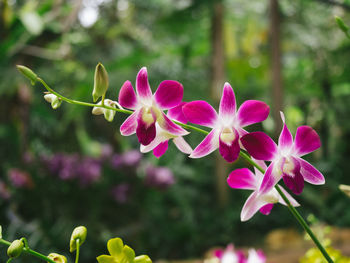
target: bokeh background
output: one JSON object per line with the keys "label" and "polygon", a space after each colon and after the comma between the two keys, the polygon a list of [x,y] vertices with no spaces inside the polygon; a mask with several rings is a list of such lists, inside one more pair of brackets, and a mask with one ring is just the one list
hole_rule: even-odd
{"label": "bokeh background", "polygon": [[[350,168],[350,41],[339,29],[334,20],[335,15],[341,16],[346,22],[350,22],[350,0],[250,0],[226,0],[220,1],[198,0],[26,0],[1,0],[0,6],[0,221],[6,239],[11,240],[23,236],[28,237],[31,246],[43,252],[59,252],[69,257],[68,244],[71,231],[76,225],[85,225],[88,229],[88,238],[82,249],[82,262],[95,262],[95,257],[106,252],[106,241],[112,237],[120,236],[140,254],[147,253],[154,259],[181,259],[200,258],[212,247],[225,245],[232,242],[237,246],[266,248],[271,241],[281,245],[295,243],[294,236],[303,233],[286,207],[276,206],[268,217],[258,214],[248,222],[241,223],[239,217],[242,206],[250,193],[231,189],[226,185],[226,177],[233,168],[248,166],[242,159],[231,165],[225,164],[215,153],[195,161],[182,154],[172,145],[166,154],[157,160],[152,153],[141,155],[136,136],[121,137],[119,127],[126,117],[119,113],[111,124],[100,116],[92,116],[90,108],[64,104],[55,111],[43,99],[44,88],[38,84],[34,87],[16,71],[15,64],[22,64],[31,68],[53,88],[68,97],[91,102],[94,68],[101,61],[109,72],[110,86],[107,97],[116,100],[120,88],[125,80],[135,81],[136,74],[142,66],[147,66],[152,90],[164,79],[175,79],[183,84],[185,90],[184,101],[204,99],[217,106],[224,82],[228,81],[234,88],[239,105],[246,99],[260,99],[271,105],[271,114],[265,122],[248,129],[263,130],[275,138],[279,133],[281,125],[279,111],[283,109],[293,134],[299,125],[310,125],[319,133],[322,141],[322,148],[307,157],[326,177],[326,184],[322,186],[306,185],[304,193],[296,198],[302,205],[300,211],[306,217],[311,214],[321,222],[346,232],[350,224],[349,199],[337,189],[339,184],[350,184],[349,172]],[[204,137],[196,133],[186,136],[193,148]],[[5,247],[0,247],[0,261],[6,260]],[[35,262],[33,258],[25,257],[22,261]]]}

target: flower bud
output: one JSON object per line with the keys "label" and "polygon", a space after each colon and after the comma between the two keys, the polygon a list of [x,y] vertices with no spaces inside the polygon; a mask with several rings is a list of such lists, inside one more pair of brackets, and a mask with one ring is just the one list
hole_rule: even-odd
{"label": "flower bud", "polygon": [[81,246],[84,242],[86,238],[87,234],[87,230],[85,226],[80,226],[78,227],[77,227],[73,230],[70,241],[70,252],[72,252],[76,250],[76,240],[78,239],[80,240],[80,244]]}
{"label": "flower bud", "polygon": [[346,25],[345,24],[341,18],[337,16],[335,16],[335,19],[338,26],[344,33],[347,33],[349,29],[350,28]]}
{"label": "flower bud", "polygon": [[0,239],[2,239],[2,226],[0,224]]}
{"label": "flower bud", "polygon": [[21,73],[30,80],[31,80],[31,84],[34,85],[37,80],[37,75],[30,69],[29,68],[22,65],[18,65],[16,66],[20,73]]}
{"label": "flower bud", "polygon": [[[116,111],[100,107],[94,107],[92,110],[92,114],[95,115],[99,115],[104,114],[105,119],[110,122],[112,122],[116,113]],[[116,102],[108,99],[105,99],[104,102],[105,105],[114,108],[116,108]],[[101,101],[96,105],[101,105],[102,103],[102,101]]]}
{"label": "flower bud", "polygon": [[47,102],[51,103],[51,107],[54,109],[56,109],[62,104],[62,100],[60,98],[53,94],[49,93],[45,95],[44,94],[44,98]]}
{"label": "flower bud", "polygon": [[92,95],[93,97],[93,101],[96,102],[102,95],[102,98],[105,94],[108,88],[109,82],[108,78],[108,74],[106,70],[102,64],[100,63],[96,66],[94,78],[94,87]]}
{"label": "flower bud", "polygon": [[152,263],[152,260],[148,257],[150,256],[145,255],[141,255],[136,257],[135,256],[134,263]]}
{"label": "flower bud", "polygon": [[67,263],[67,258],[65,256],[55,253],[51,253],[48,255],[48,259],[49,258],[54,261],[58,263]]}
{"label": "flower bud", "polygon": [[7,251],[7,255],[11,258],[16,258],[20,256],[22,252],[24,247],[24,243],[20,240],[14,240],[9,247]]}

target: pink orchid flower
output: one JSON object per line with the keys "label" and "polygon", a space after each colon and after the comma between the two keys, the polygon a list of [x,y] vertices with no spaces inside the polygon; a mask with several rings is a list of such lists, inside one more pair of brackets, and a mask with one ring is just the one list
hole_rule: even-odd
{"label": "pink orchid flower", "polygon": [[128,136],[133,134],[136,132],[139,142],[144,145],[150,144],[156,138],[156,123],[163,129],[170,134],[177,136],[182,136],[188,134],[188,132],[178,125],[174,123],[165,115],[163,111],[174,107],[181,103],[183,96],[183,87],[179,82],[171,80],[162,81],[153,95],[148,81],[147,70],[144,66],[138,73],[136,79],[136,94],[130,81],[126,81],[123,85],[119,93],[119,102],[123,107],[134,110],[134,113],[129,116],[120,127],[120,131],[123,136]]}
{"label": "pink orchid flower", "polygon": [[[273,188],[269,191],[263,194],[260,194],[259,191],[264,175],[260,171],[255,168],[255,175],[247,168],[241,168],[235,170],[230,173],[227,179],[227,182],[230,187],[236,189],[240,189],[253,190],[253,193],[249,196],[242,209],[241,214],[241,221],[246,221],[250,219],[253,215],[259,211],[265,215],[269,215],[275,203],[280,203],[284,205],[287,205],[279,194],[275,188]],[[288,199],[293,206],[299,206],[298,202],[284,189],[280,186],[281,189]],[[261,167],[265,169],[267,168],[265,163],[261,161],[256,161]]]}
{"label": "pink orchid flower", "polygon": [[210,104],[204,101],[195,101],[187,103],[183,108],[184,113],[189,122],[205,126],[212,128],[211,132],[203,140],[194,150],[190,156],[192,158],[200,158],[209,154],[218,148],[220,153],[226,161],[231,162],[235,161],[238,157],[240,150],[240,145],[239,141],[240,137],[247,133],[243,128],[244,127],[265,120],[269,113],[269,106],[263,102],[254,100],[248,100],[243,103],[237,111],[235,96],[234,92],[229,83],[225,83],[220,103],[219,115]]}
{"label": "pink orchid flower", "polygon": [[[193,151],[190,145],[184,140],[182,136],[179,136],[171,134],[167,131],[162,128],[156,123],[156,137],[151,143],[146,146],[141,144],[140,146],[140,150],[143,154],[152,150],[153,150],[153,154],[158,158],[162,156],[166,152],[168,148],[168,140],[172,140],[177,148],[182,152],[186,154],[190,154]],[[178,121],[185,124],[187,120],[183,113],[182,108],[186,103],[182,102],[177,106],[173,108],[168,111],[167,116],[171,119]]]}
{"label": "pink orchid flower", "polygon": [[324,176],[313,166],[309,163],[301,158],[303,156],[319,148],[321,144],[319,137],[315,130],[308,126],[301,126],[297,129],[294,141],[293,143],[293,137],[286,125],[283,113],[281,111],[281,117],[284,125],[279,138],[278,147],[276,144],[269,136],[262,132],[253,132],[242,137],[241,141],[243,145],[247,150],[251,156],[258,160],[272,161],[265,173],[260,189],[260,193],[264,194],[270,191],[282,177],[287,187],[295,194],[300,194],[304,187],[304,181],[317,185],[324,184],[325,182]]}
{"label": "pink orchid flower", "polygon": [[249,249],[248,254],[248,258],[246,262],[247,263],[265,263],[266,261],[266,257],[262,250]]}
{"label": "pink orchid flower", "polygon": [[220,260],[220,263],[245,263],[246,260],[245,259],[243,251],[239,250],[235,250],[235,248],[233,244],[228,244],[226,248],[224,249],[218,249],[214,251],[214,255]]}

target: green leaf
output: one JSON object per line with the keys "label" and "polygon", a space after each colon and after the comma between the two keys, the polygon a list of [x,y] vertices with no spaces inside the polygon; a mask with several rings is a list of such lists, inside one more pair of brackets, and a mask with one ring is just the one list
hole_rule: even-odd
{"label": "green leaf", "polygon": [[107,243],[107,248],[110,254],[110,255],[115,256],[120,256],[122,254],[123,250],[123,243],[122,239],[118,238],[112,238],[114,239],[110,239]]}
{"label": "green leaf", "polygon": [[96,258],[98,262],[99,263],[115,263],[114,257],[107,255],[101,255]]}

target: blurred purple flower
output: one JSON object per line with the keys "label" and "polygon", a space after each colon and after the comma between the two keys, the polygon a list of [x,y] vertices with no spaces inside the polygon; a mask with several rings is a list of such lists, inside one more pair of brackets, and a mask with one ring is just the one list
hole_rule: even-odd
{"label": "blurred purple flower", "polygon": [[101,146],[101,150],[100,159],[102,160],[106,160],[112,157],[114,150],[113,152],[113,147],[109,144],[102,144]]}
{"label": "blurred purple flower", "polygon": [[170,186],[175,183],[174,175],[173,174],[171,170],[166,167],[160,167],[148,166],[146,169],[146,174],[145,183],[146,185],[162,189],[166,189]]}
{"label": "blurred purple flower", "polygon": [[13,168],[9,170],[7,175],[9,179],[14,186],[18,188],[32,188],[34,185],[31,177],[29,173],[26,172],[16,168]]}
{"label": "blurred purple flower", "polygon": [[6,184],[2,181],[0,181],[0,197],[6,200],[7,198],[8,200],[11,196],[10,192]]}
{"label": "blurred purple flower", "polygon": [[52,168],[58,168],[58,175],[60,179],[65,180],[69,180],[75,178],[77,175],[77,166],[79,163],[79,158],[77,154],[71,155],[63,155],[59,154],[58,156],[54,156],[52,166]]}
{"label": "blurred purple flower", "polygon": [[96,182],[101,176],[101,164],[99,160],[88,157],[86,157],[80,161],[76,170],[81,185],[87,185]]}
{"label": "blurred purple flower", "polygon": [[110,163],[112,167],[112,168],[117,169],[119,169],[123,164],[123,160],[122,156],[118,154],[114,154],[111,158],[111,163]]}
{"label": "blurred purple flower", "polygon": [[141,160],[142,156],[142,154],[137,150],[132,150],[127,152],[126,152],[122,154],[123,164],[126,166],[134,166],[138,165]]}
{"label": "blurred purple flower", "polygon": [[127,183],[122,183],[112,188],[111,193],[115,201],[121,204],[123,204],[127,202],[129,196],[130,190],[130,185]]}
{"label": "blurred purple flower", "polygon": [[136,167],[140,162],[142,158],[142,154],[137,150],[132,150],[119,155],[121,154],[114,154],[111,159],[111,166],[116,169],[119,169],[123,167]]}

